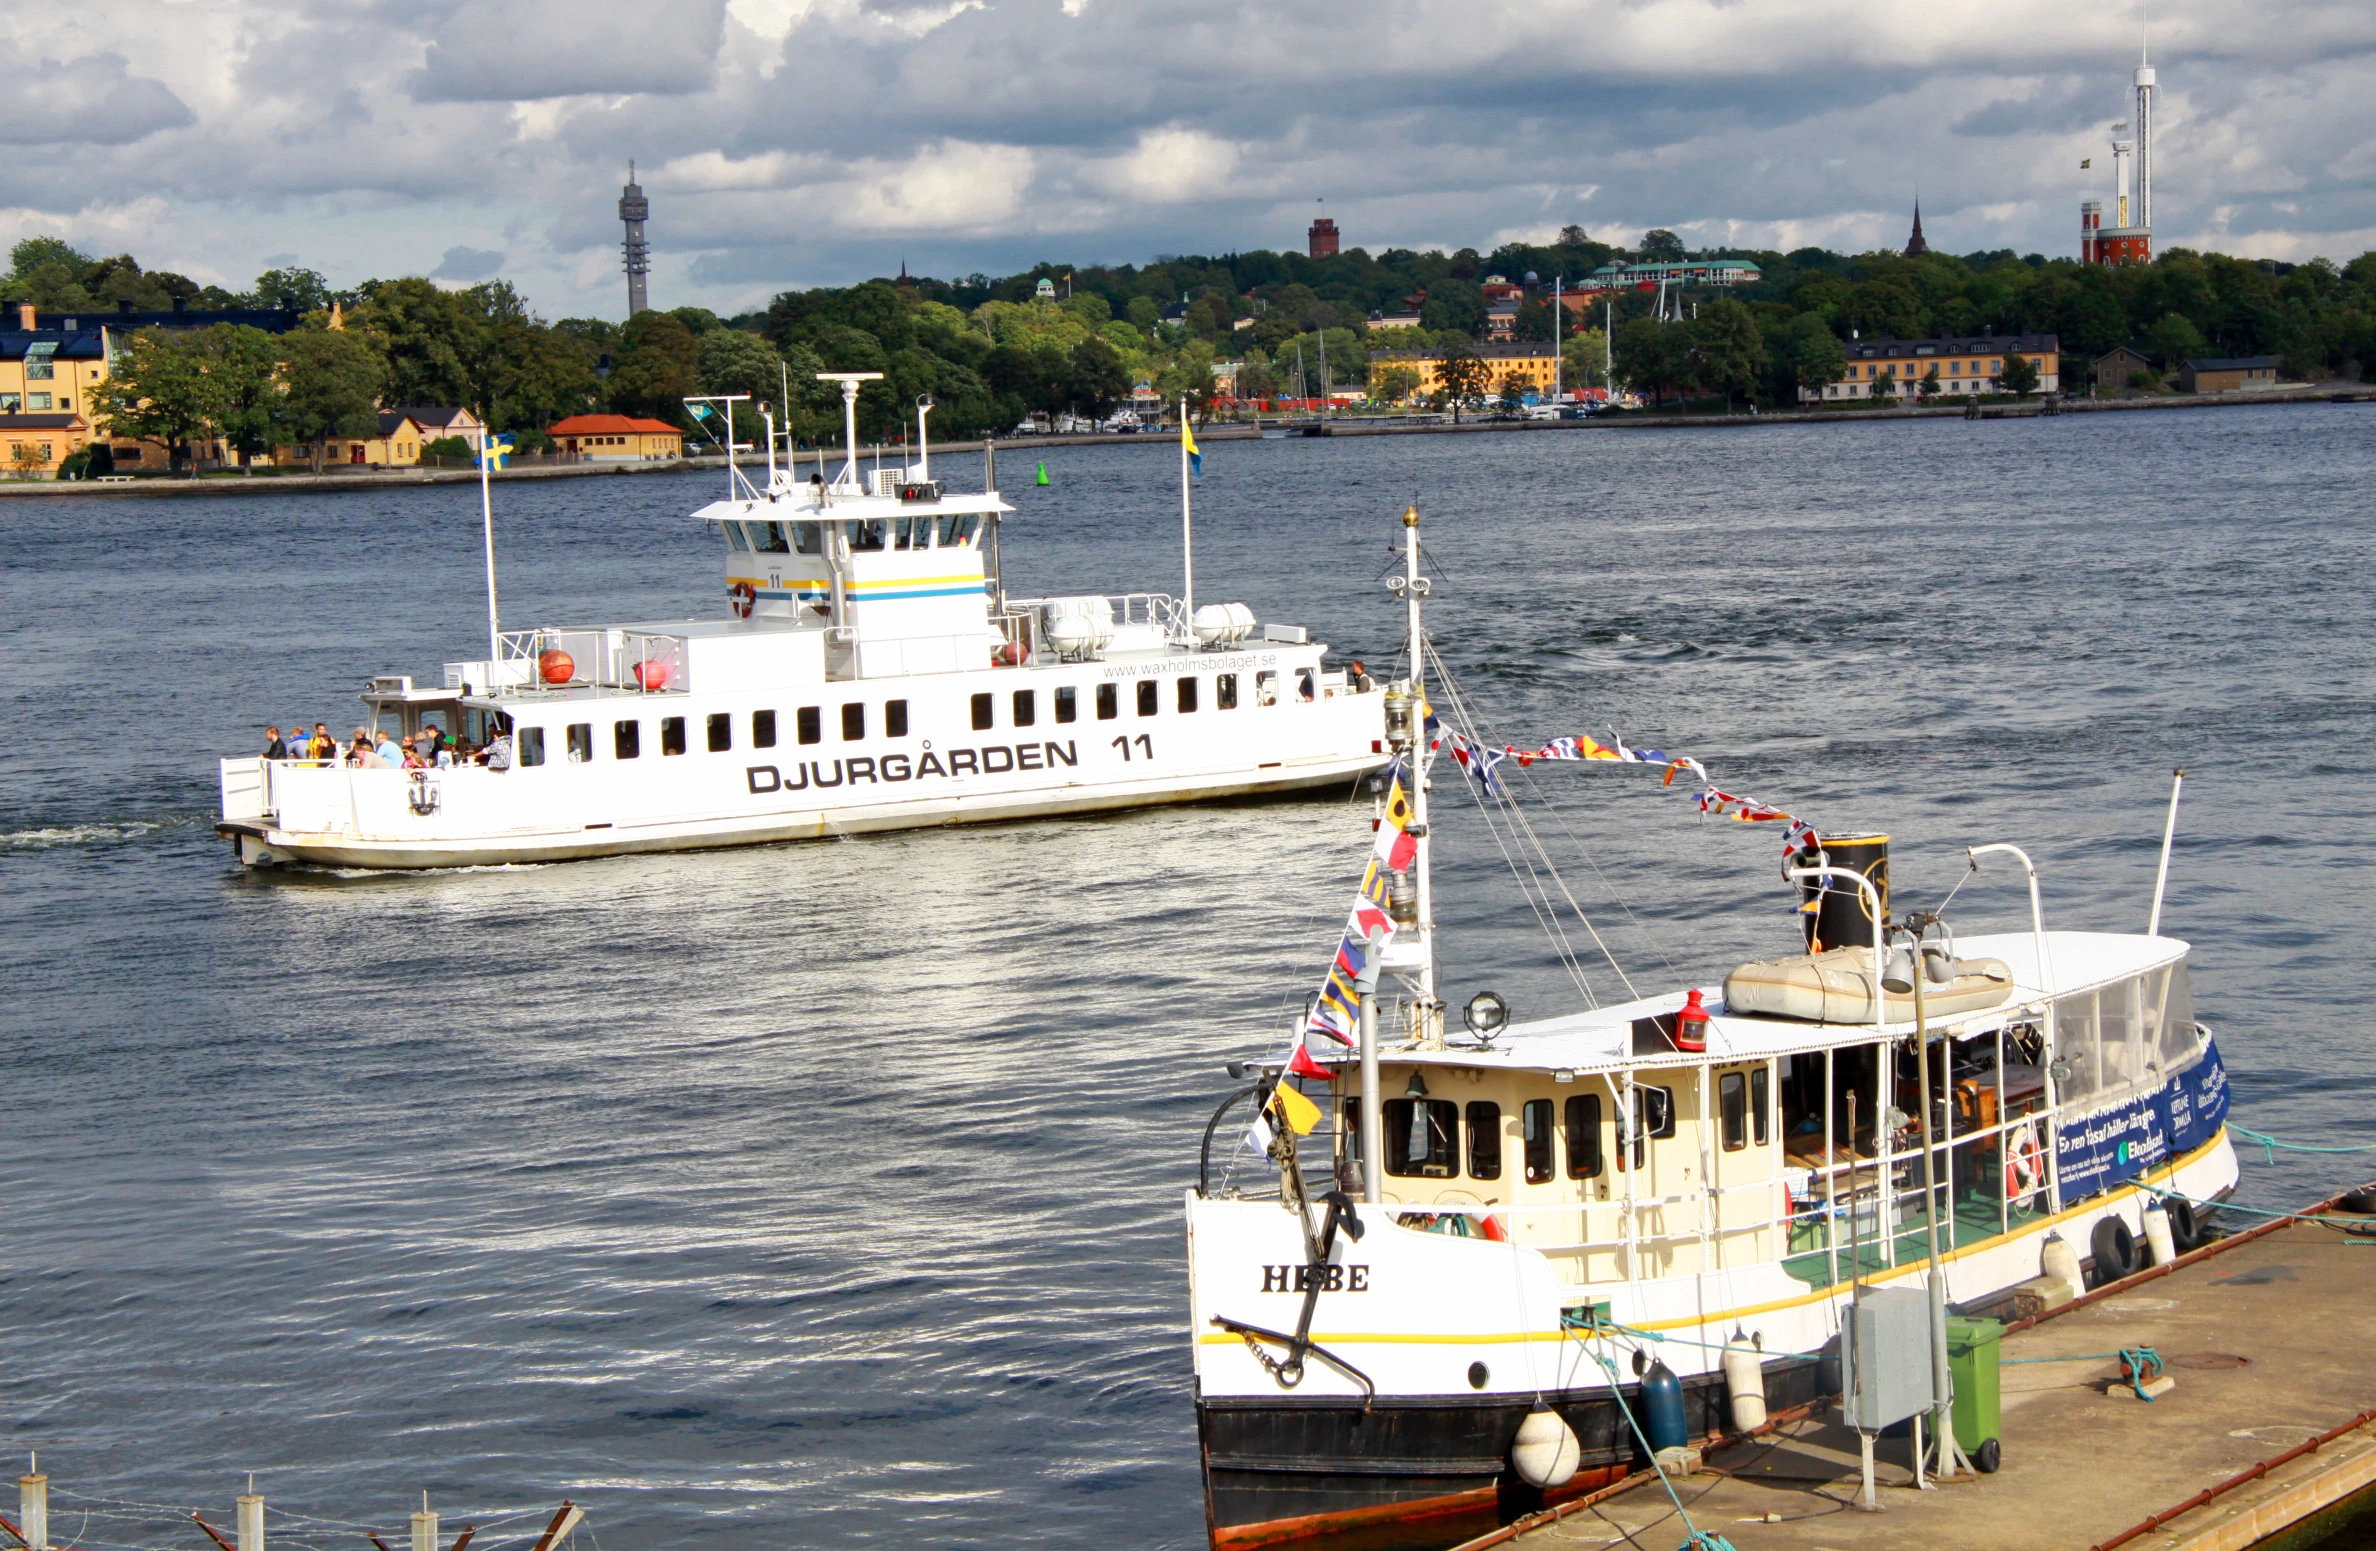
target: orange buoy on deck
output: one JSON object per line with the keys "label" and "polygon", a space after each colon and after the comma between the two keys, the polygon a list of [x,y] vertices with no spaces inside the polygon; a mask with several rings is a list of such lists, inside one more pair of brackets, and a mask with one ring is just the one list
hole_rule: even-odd
{"label": "orange buoy on deck", "polygon": [[537,658],[539,675],[546,684],[561,685],[568,683],[574,677],[575,665],[573,656],[556,648],[543,650]]}
{"label": "orange buoy on deck", "polygon": [[670,676],[668,665],[664,662],[653,660],[643,660],[633,665],[633,674],[639,687],[647,692],[656,692],[666,687]]}

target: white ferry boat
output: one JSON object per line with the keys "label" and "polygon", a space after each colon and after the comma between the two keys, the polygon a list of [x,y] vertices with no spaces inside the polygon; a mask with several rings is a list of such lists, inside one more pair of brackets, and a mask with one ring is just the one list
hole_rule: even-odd
{"label": "white ferry boat", "polygon": [[1941,1276],[1943,1301],[1964,1314],[2027,1314],[2134,1269],[2144,1244],[2168,1228],[2165,1253],[2196,1247],[2237,1177],[2219,1049],[2194,1013],[2186,943],[2158,934],[2046,930],[2031,870],[2031,931],[1944,940],[1939,911],[1915,918],[1927,939],[1880,957],[1873,921],[1887,918],[1885,837],[1810,840],[1791,869],[1809,895],[1807,954],[1741,967],[1720,987],[1683,988],[1511,1022],[1495,997],[1471,999],[1468,1034],[1446,1034],[1438,975],[1484,983],[1484,966],[1436,965],[1427,819],[1430,684],[1412,587],[1413,678],[1390,687],[1386,725],[1410,799],[1381,813],[1410,843],[1377,846],[1363,898],[1395,924],[1385,941],[1350,930],[1327,1001],[1356,1005],[1351,1048],[1304,1032],[1289,1061],[1231,1067],[1244,1082],[1209,1124],[1197,1186],[1186,1195],[1195,1394],[1211,1546],[1228,1549],[1327,1539],[1369,1545],[1423,1520],[1437,1543],[1593,1489],[1640,1467],[1652,1440],[1635,1428],[1662,1401],[1693,1443],[1840,1394],[1839,1334],[1851,1299]]}
{"label": "white ferry boat", "polygon": [[448,662],[435,683],[396,673],[372,679],[363,694],[373,725],[416,736],[433,727],[476,748],[505,739],[508,769],[473,764],[417,771],[250,757],[221,760],[221,832],[247,865],[415,868],[529,862],[769,842],[1342,786],[1383,763],[1380,689],[1328,664],[1302,627],[1259,623],[1243,604],[1192,605],[1163,593],[1009,598],[1000,573],[1000,521],[1013,511],[994,489],[956,494],[932,478],[921,433],[917,463],[862,479],[854,425],[859,374],[842,374],[848,451],[835,478],[777,466],[772,427],[763,486],[730,468],[731,494],[694,514],[720,536],[727,609],[722,617],[495,632],[489,659]]}

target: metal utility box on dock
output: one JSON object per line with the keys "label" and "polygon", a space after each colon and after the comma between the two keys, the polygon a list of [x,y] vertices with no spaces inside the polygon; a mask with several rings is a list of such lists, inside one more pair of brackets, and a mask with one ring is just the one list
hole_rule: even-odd
{"label": "metal utility box on dock", "polygon": [[[2366,1234],[2284,1220],[2246,1231],[2010,1327],[1961,1317],[1950,1321],[1955,1433],[1968,1453],[1995,1435],[2004,1445],[1999,1472],[1913,1491],[1904,1446],[1883,1446],[1879,1514],[1844,1511],[1859,1489],[1860,1439],[1838,1407],[1823,1404],[1752,1439],[1706,1450],[1711,1474],[1676,1484],[1698,1529],[1722,1533],[1738,1551],[1902,1551],[1906,1546],[1953,1546],[1959,1551],[2233,1551],[2289,1545],[2376,1501],[2376,1302],[2366,1294],[2376,1257],[2376,1216],[2336,1216]],[[1666,1490],[1647,1476],[1578,1496],[1462,1547],[1510,1546],[1515,1551],[1679,1543],[1684,1535]],[[2148,1404],[2119,1382],[2119,1350],[2153,1346],[2176,1386]]]}
{"label": "metal utility box on dock", "polygon": [[1842,1415],[1847,1426],[1875,1433],[1935,1406],[1928,1295],[1909,1288],[1881,1290],[1867,1294],[1847,1312],[1841,1331],[1843,1380]]}

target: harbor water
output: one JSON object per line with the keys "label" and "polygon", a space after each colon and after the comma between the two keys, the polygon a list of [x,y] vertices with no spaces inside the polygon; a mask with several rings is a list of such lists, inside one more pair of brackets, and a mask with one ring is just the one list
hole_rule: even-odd
{"label": "harbor water", "polygon": [[[1204,1533],[1188,1372],[1180,1200],[1228,1060],[1274,1051],[1330,951],[1368,840],[1366,798],[1320,798],[702,854],[411,876],[243,875],[212,831],[216,756],[259,749],[266,723],[355,725],[363,679],[484,652],[477,490],[447,487],[324,496],[11,500],[0,506],[0,621],[10,673],[0,737],[0,1057],[8,1122],[0,1131],[0,1426],[51,1475],[61,1545],[185,1545],[187,1532],[75,1517],[78,1494],[229,1511],[250,1470],[274,1506],[399,1532],[425,1489],[447,1520],[574,1497],[614,1546],[1197,1546]],[[2011,839],[2037,858],[2051,927],[2143,929],[2172,767],[2188,769],[2164,929],[2195,943],[2195,993],[2233,1074],[2240,1123],[2321,1146],[2372,1142],[2370,975],[2376,408],[2320,406],[2003,421],[1208,443],[1197,491],[1197,596],[1303,625],[1385,678],[1401,653],[1401,612],[1387,592],[1405,504],[1426,514],[1439,649],[1496,743],[1586,732],[1701,758],[1718,784],[1835,829],[1891,833],[1897,903],[1934,904],[1958,881],[1965,845]],[[1793,940],[1777,827],[1708,821],[1652,768],[1569,764],[1532,771],[1550,854],[1634,986],[1704,984]],[[507,484],[496,496],[506,626],[722,613],[720,543],[686,518],[722,474]],[[1178,451],[1157,439],[1120,448],[1007,449],[1009,581],[1022,594],[1178,586]],[[1450,768],[1435,784],[1445,992],[1502,991],[1523,1019],[1582,1002]],[[2252,1155],[2241,1199],[2279,1206],[2376,1173],[2376,1158]],[[2027,925],[2017,871],[1968,880],[1952,911],[1964,931]],[[1625,982],[1597,952],[1582,964],[1591,996],[1621,999]]]}

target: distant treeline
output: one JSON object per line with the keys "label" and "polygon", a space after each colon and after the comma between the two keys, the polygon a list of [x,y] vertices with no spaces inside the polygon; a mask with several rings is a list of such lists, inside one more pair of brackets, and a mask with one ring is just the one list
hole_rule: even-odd
{"label": "distant treeline", "polygon": [[[1439,347],[1483,334],[1487,277],[1531,284],[1516,323],[1520,338],[1551,339],[1550,282],[1578,283],[1612,260],[1685,256],[1674,233],[1656,230],[1622,250],[1569,226],[1555,243],[1453,251],[1351,250],[1323,259],[1261,251],[1118,266],[1042,265],[1002,278],[880,280],[779,294],[764,311],[726,319],[694,306],[644,314],[628,322],[538,319],[506,281],[449,289],[422,278],[374,280],[342,292],[308,269],[270,270],[246,293],[229,293],[119,257],[95,259],[51,238],[17,243],[0,295],[52,312],[136,307],[286,307],[306,315],[302,332],[324,331],[337,304],[345,338],[304,347],[328,398],[269,423],[297,389],[284,378],[270,401],[250,392],[249,440],[264,445],[354,433],[362,403],[464,405],[501,430],[532,433],[569,414],[605,409],[689,424],[681,402],[690,393],[746,393],[772,404],[789,394],[794,431],[807,441],[834,430],[839,398],[813,381],[817,370],[882,370],[888,387],[860,397],[865,434],[897,436],[921,394],[933,396],[935,436],[1002,431],[1033,410],[1105,415],[1144,382],[1168,401],[1211,402],[1216,360],[1238,360],[1241,394],[1285,393],[1299,351],[1313,392],[1324,353],[1334,383],[1364,381],[1371,348]],[[1831,380],[1847,338],[2045,331],[2059,335],[2069,371],[2124,343],[2169,366],[2188,356],[2276,355],[2288,376],[2376,372],[2376,257],[2291,264],[2172,249],[2146,267],[2104,268],[2008,250],[1962,255],[1841,254],[1809,247],[1788,253],[1721,249],[1701,256],[1752,259],[1763,272],[1759,283],[1686,295],[1684,323],[1654,323],[1649,296],[1619,291],[1571,319],[1615,325],[1616,377],[1652,394],[1713,392],[1786,403],[1801,385]],[[1569,342],[1576,384],[1597,380],[1608,342],[1599,333]],[[1422,326],[1374,333],[1367,320],[1416,305]],[[172,351],[202,348],[159,339],[147,351],[158,376]],[[204,347],[222,359],[271,353],[221,340]],[[1041,280],[1054,283],[1054,302],[1034,299]]]}

